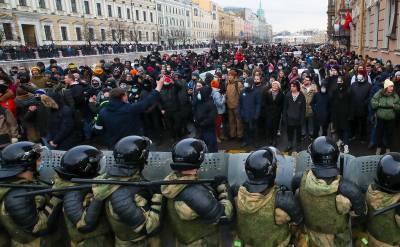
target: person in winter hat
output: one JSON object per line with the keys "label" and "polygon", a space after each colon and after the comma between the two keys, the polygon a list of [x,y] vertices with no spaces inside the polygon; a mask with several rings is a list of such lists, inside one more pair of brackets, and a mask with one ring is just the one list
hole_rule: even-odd
{"label": "person in winter hat", "polygon": [[380,155],[384,144],[383,140],[386,140],[386,153],[390,152],[392,146],[393,136],[393,132],[395,128],[395,123],[396,113],[400,112],[400,100],[398,95],[394,90],[394,83],[387,78],[384,83],[384,88],[378,91],[373,97],[371,101],[371,105],[374,110],[376,110],[377,123],[376,132],[377,147],[376,154]]}
{"label": "person in winter hat", "polygon": [[221,142],[220,137],[221,139],[221,130],[223,122],[223,114],[225,113],[226,109],[226,104],[225,106],[226,100],[225,95],[221,95],[219,86],[220,87],[218,79],[215,79],[211,81],[211,85],[212,91],[211,95],[215,105],[216,105],[218,114],[217,115],[215,123],[215,130],[217,138],[217,142]]}

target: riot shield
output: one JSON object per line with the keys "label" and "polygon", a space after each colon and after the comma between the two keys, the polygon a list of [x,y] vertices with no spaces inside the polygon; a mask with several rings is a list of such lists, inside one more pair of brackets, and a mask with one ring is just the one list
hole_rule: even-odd
{"label": "riot shield", "polygon": [[383,156],[379,155],[373,155],[371,156],[366,156],[354,158],[348,165],[344,167],[344,178],[348,179],[356,184],[365,192],[367,191],[369,185],[373,183],[376,177],[376,171],[379,160]]}

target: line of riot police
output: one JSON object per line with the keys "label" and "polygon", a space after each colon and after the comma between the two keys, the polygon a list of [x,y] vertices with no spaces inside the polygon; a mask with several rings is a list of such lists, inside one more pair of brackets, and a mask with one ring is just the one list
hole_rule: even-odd
{"label": "line of riot police", "polygon": [[[301,174],[295,174],[291,188],[275,185],[277,167],[277,149],[268,147],[252,152],[245,161],[246,183],[229,186],[227,179],[220,178],[202,183],[198,177],[198,172],[208,149],[203,141],[191,138],[180,141],[173,147],[172,154],[171,173],[157,186],[151,183],[147,184],[142,172],[148,158],[151,142],[147,137],[129,136],[118,141],[113,151],[115,165],[108,167],[104,174],[99,174],[102,152],[91,146],[83,145],[72,148],[65,153],[53,179],[52,193],[31,195],[33,190],[44,189],[37,177],[40,166],[41,147],[31,142],[21,142],[9,145],[1,152],[0,187],[0,246],[81,246],[166,246],[159,237],[161,230],[171,230],[176,239],[175,246],[221,246],[219,226],[223,224],[231,224],[237,237],[232,246],[349,246],[356,241],[352,233],[352,219],[358,217],[363,219],[357,228],[362,232],[359,243],[371,246],[400,246],[400,206],[376,216],[373,213],[400,202],[400,153],[390,153],[383,156],[378,165],[376,182],[369,187],[365,196],[354,183],[343,178],[336,166],[339,155],[338,146],[329,137],[319,137],[310,145],[309,150],[314,166]],[[79,186],[77,178],[92,181],[93,185]],[[139,186],[123,185],[123,182],[138,182]],[[96,180],[109,181],[96,184]]]}

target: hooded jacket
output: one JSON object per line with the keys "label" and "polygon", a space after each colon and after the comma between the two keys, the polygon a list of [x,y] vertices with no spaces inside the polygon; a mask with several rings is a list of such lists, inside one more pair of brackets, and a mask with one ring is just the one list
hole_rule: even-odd
{"label": "hooded jacket", "polygon": [[215,120],[217,116],[217,108],[214,103],[211,97],[211,93],[212,89],[210,87],[206,86],[202,88],[201,88],[199,92],[201,96],[202,99],[197,101],[197,103],[195,107],[194,116],[195,121],[198,127],[202,130],[213,130],[215,127]]}

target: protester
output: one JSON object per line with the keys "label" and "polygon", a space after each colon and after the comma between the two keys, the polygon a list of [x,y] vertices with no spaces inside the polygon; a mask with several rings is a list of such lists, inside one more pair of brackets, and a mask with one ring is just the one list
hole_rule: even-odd
{"label": "protester", "polygon": [[237,108],[239,103],[239,99],[240,93],[243,88],[243,84],[237,79],[237,75],[236,71],[232,70],[228,72],[228,82],[226,86],[226,99],[228,111],[229,123],[229,133],[231,139],[235,138],[242,139],[243,135],[243,129],[242,122],[239,115],[237,113]]}
{"label": "protester", "polygon": [[264,103],[265,107],[264,111],[261,111],[261,114],[265,114],[266,118],[267,142],[269,145],[276,146],[277,144],[277,133],[279,128],[284,102],[285,97],[281,89],[281,85],[278,81],[274,81],[270,90],[267,91],[264,97]]}

